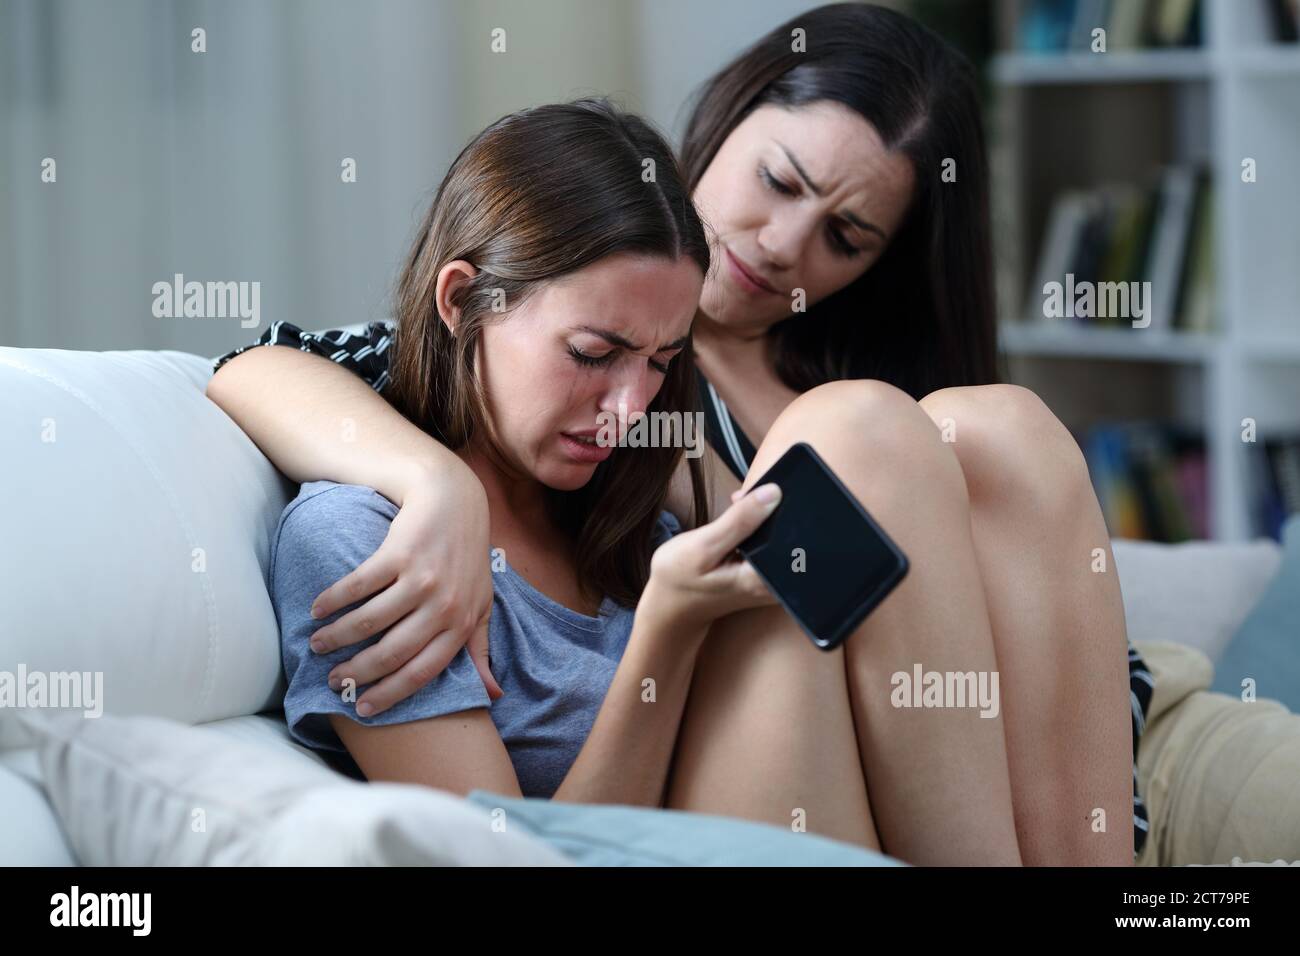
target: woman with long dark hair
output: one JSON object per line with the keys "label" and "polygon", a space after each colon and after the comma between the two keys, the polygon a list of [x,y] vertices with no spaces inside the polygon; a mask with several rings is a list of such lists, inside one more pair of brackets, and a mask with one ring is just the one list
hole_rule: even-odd
{"label": "woman with long dark hair", "polygon": [[[693,327],[694,361],[709,424],[708,501],[680,469],[666,504],[686,528],[701,523],[798,440],[812,443],[912,558],[912,574],[836,653],[817,653],[779,607],[755,607],[716,620],[700,648],[662,804],[783,823],[804,812],[810,829],[871,844],[912,862],[1127,863],[1146,828],[1131,763],[1151,685],[1134,651],[1125,654],[1124,612],[1106,530],[1078,445],[1032,392],[994,383],[994,315],[986,168],[974,78],[967,62],[931,32],[900,14],[863,4],[837,4],[810,11],[773,30],[704,85],[681,152],[687,185],[714,237],[714,266],[705,279]],[[402,317],[396,331],[374,322],[363,336],[312,334],[279,322],[258,341],[297,349],[242,349],[221,358],[209,392],[287,475],[301,481],[324,479],[372,487],[395,505],[395,517],[379,550],[319,595],[318,618],[355,606],[314,634],[328,652],[383,635],[331,673],[367,688],[358,700],[381,712],[421,691],[457,654],[472,660],[492,698],[502,692],[488,666],[486,613],[493,600],[491,576],[464,555],[488,552],[488,511],[478,479],[410,413],[410,374],[398,397],[392,391],[391,336],[402,339]],[[891,674],[926,671],[999,672],[1002,710],[991,719],[954,709],[902,709],[890,705]],[[610,342],[580,351],[593,369],[617,366],[634,353]]]}

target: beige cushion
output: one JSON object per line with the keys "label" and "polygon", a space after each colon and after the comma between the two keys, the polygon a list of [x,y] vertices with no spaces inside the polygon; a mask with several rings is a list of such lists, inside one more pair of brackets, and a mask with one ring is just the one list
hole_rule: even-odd
{"label": "beige cushion", "polygon": [[1300,718],[1275,701],[1261,699],[1251,703],[1206,690],[1213,678],[1212,664],[1202,652],[1171,642],[1134,642],[1153,673],[1155,686],[1148,721],[1140,742],[1138,757],[1139,785],[1148,806],[1152,829],[1137,865],[1153,866],[1288,861],[1300,861]]}

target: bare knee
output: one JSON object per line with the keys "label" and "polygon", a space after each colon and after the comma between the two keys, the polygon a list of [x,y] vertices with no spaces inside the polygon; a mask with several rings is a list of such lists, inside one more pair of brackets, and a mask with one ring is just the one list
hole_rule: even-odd
{"label": "bare knee", "polygon": [[1085,459],[1073,436],[1033,391],[1014,384],[943,388],[924,397],[919,404],[938,427],[942,440],[950,445],[960,462],[974,506],[1010,504],[1021,513],[1055,512],[1079,507],[1080,495],[1093,495]]}
{"label": "bare knee", "polygon": [[872,420],[880,416],[911,416],[916,410],[916,402],[906,393],[889,383],[872,379],[830,381],[801,394],[790,404],[778,419],[790,417],[806,420],[809,416],[851,423],[855,420]]}
{"label": "bare knee", "polygon": [[845,380],[827,383],[802,394],[783,411],[767,435],[747,479],[747,487],[794,442],[808,442],[844,480],[915,485],[920,481],[946,484],[955,494],[966,494],[959,464],[950,446],[944,444],[934,422],[906,392],[879,380]]}

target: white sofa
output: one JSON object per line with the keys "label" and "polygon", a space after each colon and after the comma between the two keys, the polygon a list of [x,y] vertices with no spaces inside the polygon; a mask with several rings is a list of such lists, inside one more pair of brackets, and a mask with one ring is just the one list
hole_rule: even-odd
{"label": "white sofa", "polygon": [[[0,671],[97,672],[103,675],[102,706],[112,714],[161,716],[283,746],[287,758],[309,753],[293,743],[277,715],[283,690],[276,624],[265,586],[270,537],[292,489],[233,422],[203,395],[212,364],[201,356],[165,351],[86,352],[0,348],[0,486],[6,511],[0,543]],[[1115,555],[1125,595],[1131,638],[1191,643],[1215,660],[1272,575],[1280,556],[1276,544],[1264,541],[1237,545],[1115,543]],[[0,720],[0,864],[74,864],[76,860],[41,786],[40,770],[20,722]]]}

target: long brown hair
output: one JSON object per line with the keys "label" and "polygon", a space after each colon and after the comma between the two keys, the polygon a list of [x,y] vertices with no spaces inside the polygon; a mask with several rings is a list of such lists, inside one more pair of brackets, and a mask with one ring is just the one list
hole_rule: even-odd
{"label": "long brown hair", "polygon": [[[694,260],[706,275],[710,266],[709,245],[671,148],[646,122],[599,98],[530,108],[505,116],[477,135],[460,153],[440,185],[413,244],[396,290],[397,327],[391,369],[391,402],[415,424],[454,450],[481,434],[491,449],[491,430],[483,390],[474,369],[483,326],[502,319],[544,284],[618,252]],[[573,541],[579,580],[589,591],[634,606],[648,578],[653,531],[684,449],[679,447],[616,448],[582,489],[547,493],[553,516]],[[694,412],[699,406],[690,344],[676,358],[647,412]],[[453,334],[439,317],[435,300],[437,275],[443,266],[460,258],[474,264],[478,274],[454,292],[451,301],[462,311]],[[689,459],[696,521],[709,520],[699,459]]]}
{"label": "long brown hair", "polygon": [[[799,393],[836,379],[873,378],[893,383],[918,399],[936,388],[996,381],[996,334],[987,167],[975,72],[968,61],[936,34],[901,13],[864,3],[837,3],[810,10],[773,29],[698,90],[682,147],[682,161],[692,193],[728,135],[755,109],[767,103],[791,108],[822,101],[841,103],[864,117],[878,132],[886,147],[908,156],[915,172],[916,191],[903,226],[882,255],[859,279],[800,314],[776,323],[769,331],[768,343],[780,380]],[[957,182],[940,181],[946,159],[954,159]],[[803,29],[806,51],[792,50],[794,29]]]}

